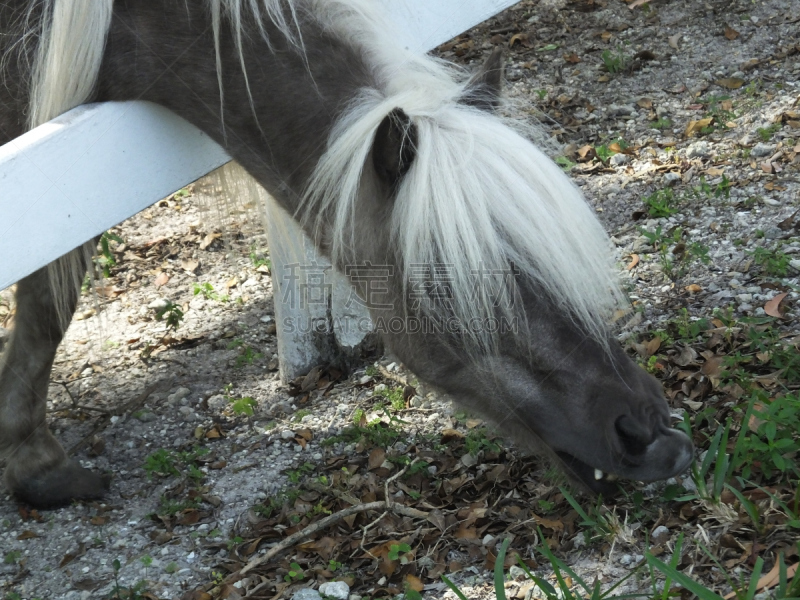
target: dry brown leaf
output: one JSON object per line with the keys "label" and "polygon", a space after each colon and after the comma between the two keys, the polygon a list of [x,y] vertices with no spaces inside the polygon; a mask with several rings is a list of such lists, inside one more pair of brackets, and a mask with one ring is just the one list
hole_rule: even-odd
{"label": "dry brown leaf", "polygon": [[713,167],[706,170],[706,174],[709,176],[714,177],[720,176],[724,173],[724,169],[722,168]]}
{"label": "dry brown leaf", "polygon": [[[766,590],[778,584],[780,577],[780,563],[776,561],[776,563],[770,572],[762,576],[757,583],[756,591]],[[787,581],[792,579],[797,572],[798,564],[795,564],[788,567],[786,571]],[[727,600],[734,598],[737,594],[736,592],[732,592],[724,597]]]}
{"label": "dry brown leaf", "polygon": [[24,540],[28,539],[37,538],[39,537],[36,533],[30,530],[24,530],[21,534],[17,536],[17,540]]}
{"label": "dry brown leaf", "polygon": [[445,444],[450,442],[454,440],[462,439],[465,437],[460,431],[453,429],[449,428],[443,430],[441,434],[441,442]]}
{"label": "dry brown leaf", "polygon": [[690,121],[685,130],[684,135],[688,137],[701,130],[710,126],[713,121],[713,117],[709,117],[703,119]]}
{"label": "dry brown leaf", "polygon": [[205,237],[199,246],[201,250],[205,250],[217,239],[221,238],[221,233],[208,233]]}
{"label": "dry brown leaf", "polygon": [[469,429],[474,429],[482,425],[483,425],[483,421],[480,419],[467,419],[465,422],[466,427]]}
{"label": "dry brown leaf", "polygon": [[380,448],[376,448],[369,454],[368,465],[368,470],[374,470],[380,467],[384,463],[386,454],[384,450]]}
{"label": "dry brown leaf", "polygon": [[676,50],[680,49],[679,48],[678,43],[680,39],[681,35],[680,34],[676,34],[668,37],[668,42],[671,47]]}
{"label": "dry brown leaf", "polygon": [[721,373],[723,365],[724,356],[714,356],[711,358],[707,359],[701,368],[701,372],[708,377],[712,379],[718,379]]}
{"label": "dry brown leaf", "polygon": [[777,295],[767,302],[764,306],[764,310],[767,315],[778,318],[783,318],[784,316],[780,309],[780,305],[783,300],[787,297],[788,293],[784,292]]}
{"label": "dry brown leaf", "polygon": [[424,588],[423,582],[417,577],[413,575],[409,574],[405,576],[405,583],[408,588],[412,589],[417,592],[422,592]]}
{"label": "dry brown leaf", "polygon": [[157,287],[161,287],[165,285],[169,282],[169,277],[165,272],[160,272],[156,277],[153,284]]}
{"label": "dry brown leaf", "polygon": [[653,355],[657,352],[661,345],[662,341],[660,337],[655,337],[646,344],[646,356],[649,357]]}
{"label": "dry brown leaf", "polygon": [[732,28],[728,26],[725,26],[724,31],[724,36],[729,40],[734,40],[739,37],[740,33]]}
{"label": "dry brown leaf", "polygon": [[686,285],[685,290],[692,294],[701,292],[702,291],[702,287],[700,285],[696,284],[691,284],[687,286]]}
{"label": "dry brown leaf", "polygon": [[181,268],[185,271],[191,274],[195,273],[199,266],[199,260],[191,259],[181,261]]}
{"label": "dry brown leaf", "polygon": [[718,85],[727,89],[739,89],[745,84],[745,80],[740,78],[730,77],[728,78],[722,78],[714,82]]}
{"label": "dry brown leaf", "polygon": [[627,265],[626,270],[630,271],[631,270],[639,264],[640,259],[638,254],[632,254],[631,257],[631,262]]}
{"label": "dry brown leaf", "polygon": [[569,54],[565,54],[563,57],[565,61],[572,64],[576,64],[581,62],[581,58],[576,54],[575,53],[571,53]]}

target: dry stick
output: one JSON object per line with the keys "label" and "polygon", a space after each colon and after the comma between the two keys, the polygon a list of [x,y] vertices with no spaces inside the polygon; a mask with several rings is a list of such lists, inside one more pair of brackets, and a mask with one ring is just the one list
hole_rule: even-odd
{"label": "dry stick", "polygon": [[384,498],[387,505],[387,510],[383,512],[380,516],[366,526],[362,528],[362,537],[360,545],[360,549],[377,560],[380,560],[364,547],[367,532],[388,514],[389,508],[389,484],[404,474],[408,469],[411,466],[419,460],[417,456],[412,462],[390,478],[386,480],[384,488]]}
{"label": "dry stick", "polygon": [[55,413],[70,409],[80,409],[98,412],[107,415],[111,413],[108,410],[79,404],[69,389],[66,382],[60,381],[52,381],[51,383],[63,386],[71,401],[71,407],[67,408],[60,408],[45,411],[48,413]]}
{"label": "dry stick", "polygon": [[[418,458],[386,481],[385,486],[385,501],[378,501],[346,508],[315,523],[292,535],[268,550],[266,554],[251,561],[238,572],[243,575],[254,568],[270,560],[279,553],[334,523],[353,515],[374,510],[384,509],[384,513],[366,528],[370,527],[387,513],[391,512],[412,518],[426,518],[430,515],[423,511],[407,507],[389,500],[388,491],[388,484],[402,475],[412,465],[419,460]],[[312,483],[308,487],[319,491],[323,491],[339,496],[336,492]]]}
{"label": "dry stick", "polygon": [[385,509],[395,513],[413,518],[428,518],[428,513],[414,509],[395,503],[388,503],[381,501],[350,507],[342,510],[321,520],[290,536],[272,548],[264,555],[252,560],[239,571],[243,574],[268,561],[281,552],[295,544],[332,524],[352,515],[374,510]]}

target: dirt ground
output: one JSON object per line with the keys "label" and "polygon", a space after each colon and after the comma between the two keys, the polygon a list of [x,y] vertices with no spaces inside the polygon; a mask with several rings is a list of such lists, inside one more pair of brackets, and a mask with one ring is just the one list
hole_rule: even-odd
{"label": "dirt ground", "polygon": [[[52,430],[83,465],[115,475],[107,499],[39,513],[20,506],[0,488],[0,590],[4,598],[109,599],[118,587],[136,589],[141,598],[238,598],[258,587],[254,597],[291,597],[300,588],[346,573],[352,595],[382,598],[402,591],[399,566],[384,569],[363,551],[361,529],[380,515],[349,523],[356,533],[321,538],[351,545],[288,550],[271,565],[225,587],[225,580],[284,533],[287,526],[265,526],[271,500],[310,476],[333,478],[349,461],[361,465],[360,502],[382,498],[385,480],[401,468],[389,456],[415,451],[428,457],[429,470],[472,485],[494,472],[493,483],[461,504],[458,490],[440,498],[444,517],[461,524],[415,550],[416,571],[425,598],[455,597],[434,573],[447,573],[471,599],[492,596],[490,571],[503,531],[515,534],[514,548],[531,560],[537,522],[565,558],[587,581],[613,582],[631,571],[657,527],[667,525],[663,546],[669,549],[681,527],[619,511],[621,526],[613,541],[587,542],[575,518],[545,518],[549,503],[566,505],[558,489],[560,480],[536,459],[519,456],[508,441],[486,432],[444,398],[411,389],[393,420],[376,407],[376,397],[389,401],[415,382],[391,357],[372,357],[350,375],[321,370],[306,389],[281,384],[277,374],[276,331],[267,249],[259,236],[234,236],[226,245],[202,199],[215,191],[201,180],[113,229],[113,261],[96,298],[87,292],[56,360],[48,405]],[[506,49],[507,92],[517,109],[537,118],[557,147],[556,153],[596,210],[615,243],[621,270],[636,312],[620,339],[632,342],[682,313],[689,319],[730,307],[736,316],[764,316],[767,303],[783,289],[788,307],[797,300],[800,253],[796,217],[800,202],[800,4],[792,0],[658,0],[632,8],[620,0],[526,0],[438,49],[439,55],[474,68],[497,46]],[[344,437],[347,426],[379,419],[401,431],[381,449]],[[368,547],[385,546],[395,532],[414,532],[409,522],[387,518],[370,529]],[[766,277],[756,249],[773,250],[778,245],[789,264],[783,277]],[[481,510],[505,510],[495,529],[472,512],[492,492],[508,500]],[[681,230],[666,246],[664,262],[646,234]],[[444,431],[479,444],[478,453],[440,443]],[[185,316],[174,331],[156,312],[174,304]],[[710,519],[700,527],[709,540],[719,540],[731,527]],[[636,576],[622,590],[653,592],[650,578]],[[0,299],[0,326],[13,310],[10,289]],[[659,486],[633,486],[647,502],[657,503]],[[307,491],[290,499],[316,506],[321,496]],[[797,323],[789,308],[781,327],[797,334]],[[676,419],[697,408],[674,401]],[[541,513],[525,527],[519,509]],[[508,587],[509,597],[526,597],[522,584]],[[306,575],[293,579],[294,560]],[[669,205],[665,217],[653,205]]]}

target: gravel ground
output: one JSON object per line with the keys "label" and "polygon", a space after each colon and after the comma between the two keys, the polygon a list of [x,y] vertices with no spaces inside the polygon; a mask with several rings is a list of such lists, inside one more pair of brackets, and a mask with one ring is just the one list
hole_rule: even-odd
{"label": "gravel ground", "polygon": [[[106,598],[113,592],[115,559],[120,561],[119,583],[127,587],[146,578],[150,594],[175,599],[209,580],[227,546],[251,517],[249,509],[288,484],[287,472],[352,448],[320,446],[320,441],[340,431],[371,392],[357,383],[365,376],[364,368],[303,404],[278,380],[272,289],[267,269],[248,257],[251,242],[235,239],[226,247],[205,222],[201,200],[208,188],[200,181],[184,196],[172,196],[113,230],[125,243],[114,248],[118,265],[97,299],[85,296],[56,360],[48,407],[54,432],[85,466],[114,473],[112,490],[104,503],[83,503],[39,514],[22,509],[0,489],[0,554],[14,556],[0,565],[0,593],[16,592],[21,598]],[[790,0],[659,1],[632,10],[617,0],[523,2],[438,50],[444,57],[475,64],[497,46],[508,48],[508,95],[540,119],[574,166],[570,171],[612,234],[636,310],[631,332],[653,328],[685,307],[692,316],[731,306],[739,315],[760,315],[778,288],[797,299],[800,244],[797,237],[799,138],[800,52],[800,4]],[[200,460],[206,509],[195,522],[173,522],[167,535],[152,516],[164,499],[178,496],[174,480],[147,473],[146,459],[161,450],[189,451],[198,439],[206,439],[211,452]],[[573,561],[590,582],[596,573],[612,582],[641,557],[635,547],[609,556],[577,552]],[[435,432],[453,425],[450,402],[430,395],[406,416],[418,432]],[[480,560],[459,577],[462,588],[475,598],[492,595]],[[643,199],[661,190],[671,190],[675,214],[657,219],[648,214]],[[785,277],[771,277],[755,249],[773,250],[777,245],[790,262]],[[172,334],[153,316],[166,299],[182,307],[186,318]],[[683,237],[665,244],[666,267],[640,230],[657,231],[667,234],[680,227]],[[583,160],[621,138],[625,149],[604,162]],[[254,416],[235,415],[230,398],[254,398]],[[714,115],[711,133],[685,136],[689,124]],[[143,362],[142,350],[167,336],[171,338]],[[619,61],[619,73],[603,71],[603,54]],[[693,259],[692,243],[707,248],[708,263]],[[295,441],[298,430],[313,430],[313,439],[303,447]],[[439,585],[426,591],[426,598],[448,597]],[[214,292],[194,294],[196,284],[211,284]],[[388,357],[381,364],[397,370]],[[784,325],[796,332],[795,319]],[[10,290],[1,297],[9,306]]]}

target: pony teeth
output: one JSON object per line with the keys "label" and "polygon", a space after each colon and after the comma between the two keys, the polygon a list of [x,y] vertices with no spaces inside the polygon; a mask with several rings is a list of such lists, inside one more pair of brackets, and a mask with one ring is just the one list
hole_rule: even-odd
{"label": "pony teeth", "polygon": [[594,472],[594,476],[595,480],[601,480],[604,476],[604,472],[599,469],[595,469]]}

